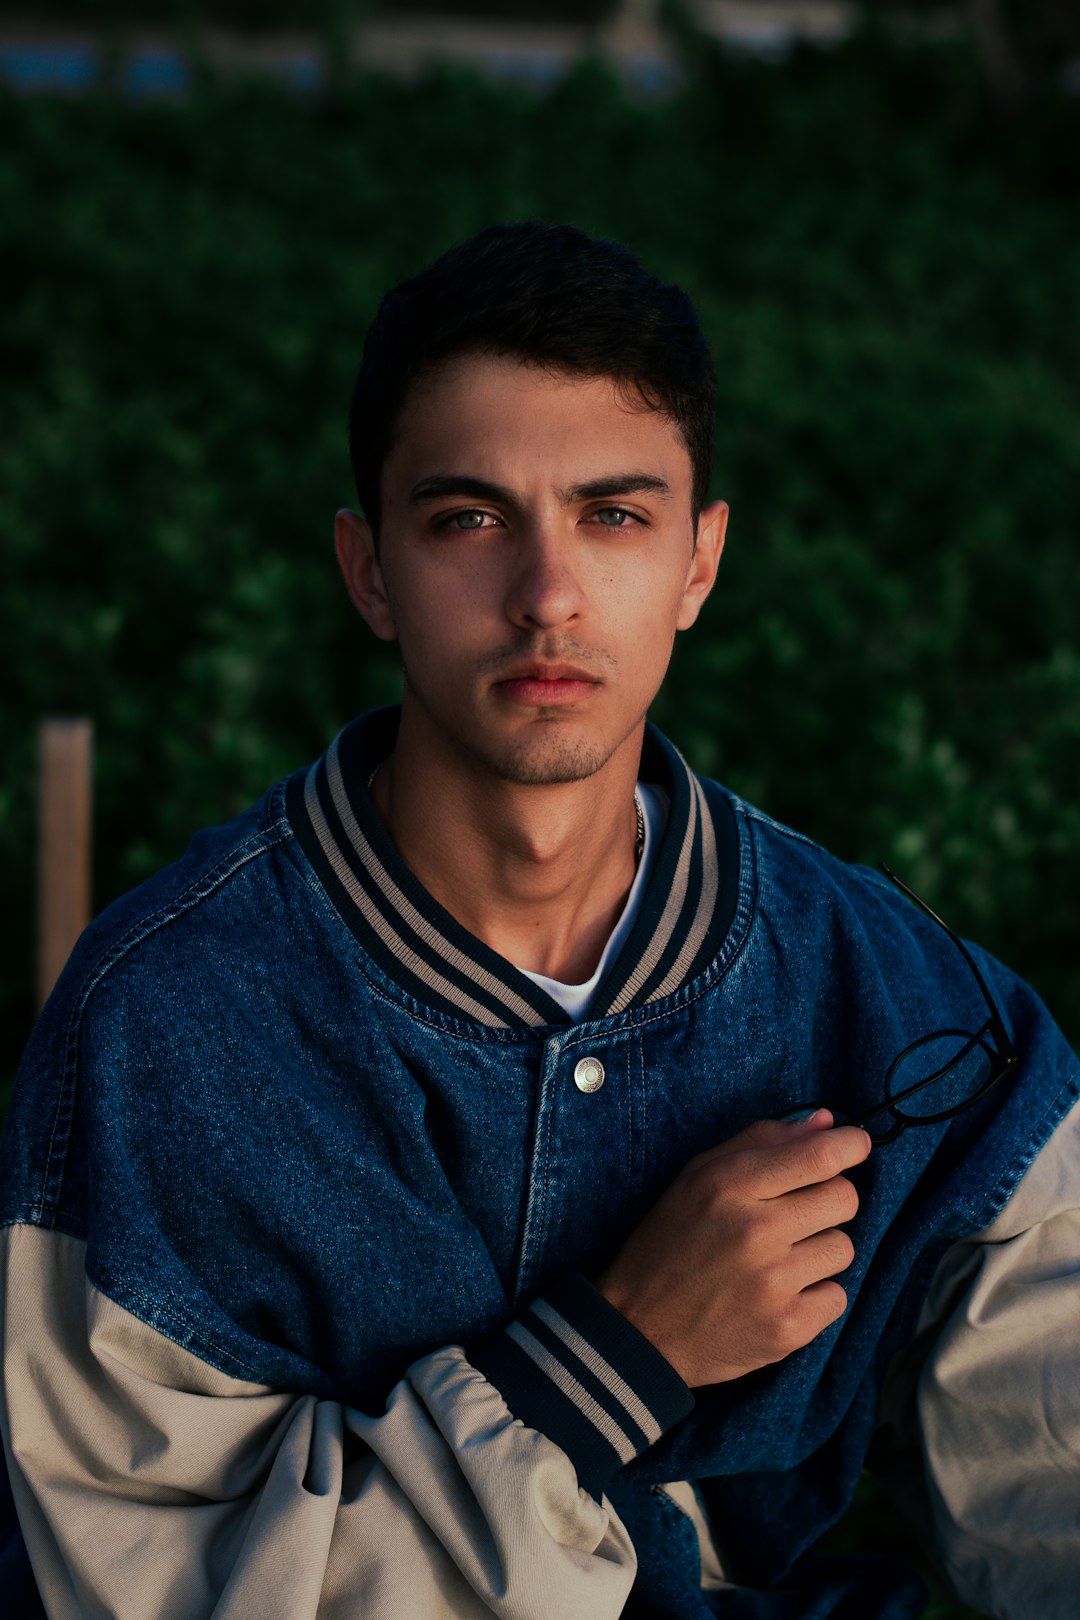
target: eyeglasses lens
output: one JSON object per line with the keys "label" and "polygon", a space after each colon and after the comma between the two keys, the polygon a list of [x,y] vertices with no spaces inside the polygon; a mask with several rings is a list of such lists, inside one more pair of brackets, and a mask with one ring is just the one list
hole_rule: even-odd
{"label": "eyeglasses lens", "polygon": [[985,1087],[991,1077],[996,1058],[984,1032],[979,1035],[949,1030],[929,1036],[909,1047],[896,1062],[888,1076],[887,1096],[895,1101],[895,1111],[912,1121],[927,1121],[959,1110]]}

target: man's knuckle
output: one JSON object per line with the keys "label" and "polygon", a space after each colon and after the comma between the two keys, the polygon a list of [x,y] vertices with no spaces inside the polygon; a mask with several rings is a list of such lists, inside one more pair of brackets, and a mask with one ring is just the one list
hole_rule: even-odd
{"label": "man's knuckle", "polygon": [[739,1147],[724,1156],[722,1163],[722,1173],[725,1186],[740,1191],[752,1183],[756,1165],[760,1158],[760,1151],[752,1147]]}
{"label": "man's knuckle", "polygon": [[717,1172],[714,1166],[708,1166],[701,1181],[701,1194],[707,1216],[715,1221],[726,1217],[730,1209],[731,1196],[727,1178]]}
{"label": "man's knuckle", "polygon": [[844,1176],[835,1177],[833,1185],[836,1204],[839,1211],[838,1220],[851,1220],[859,1210],[859,1195],[852,1182]]}
{"label": "man's knuckle", "polygon": [[797,1349],[804,1347],[815,1335],[817,1329],[811,1322],[804,1307],[800,1301],[792,1301],[786,1310],[779,1312],[774,1322],[774,1339],[781,1355],[786,1355]]}
{"label": "man's knuckle", "polygon": [[823,1325],[827,1326],[838,1319],[845,1312],[847,1305],[847,1293],[842,1286],[834,1281],[830,1281],[822,1285],[820,1297],[824,1319]]}
{"label": "man's knuckle", "polygon": [[789,1291],[784,1269],[778,1262],[772,1261],[758,1266],[755,1278],[755,1287],[764,1309],[774,1314],[779,1310],[782,1314],[785,1299]]}
{"label": "man's knuckle", "polygon": [[825,1180],[833,1177],[838,1169],[836,1148],[825,1133],[821,1133],[807,1143],[807,1159],[808,1167],[817,1180]]}
{"label": "man's knuckle", "polygon": [[748,1241],[765,1249],[768,1245],[774,1222],[774,1216],[766,1203],[751,1203],[743,1206],[739,1212],[739,1227]]}

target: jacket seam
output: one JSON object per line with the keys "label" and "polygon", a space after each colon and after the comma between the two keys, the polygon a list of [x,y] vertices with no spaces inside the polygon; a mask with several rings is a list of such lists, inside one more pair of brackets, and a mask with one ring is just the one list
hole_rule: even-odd
{"label": "jacket seam", "polygon": [[736,806],[746,818],[769,828],[784,837],[804,845],[823,854],[829,853],[817,840],[775,819],[751,804],[727,790]]}
{"label": "jacket seam", "polygon": [[[542,1254],[548,1218],[550,1182],[551,1130],[551,1100],[552,1080],[546,1060],[542,1065],[536,1099],[532,1149],[526,1173],[528,1185],[511,1303],[516,1307],[525,1294],[535,1274],[537,1258]],[[538,1182],[538,1200],[532,1195]],[[535,1177],[531,1166],[535,1161]]]}
{"label": "jacket seam", "polygon": [[[184,1317],[160,1305],[147,1295],[125,1283],[111,1272],[104,1271],[95,1279],[83,1266],[87,1284],[112,1304],[125,1311],[147,1328],[211,1365],[216,1357],[237,1367],[253,1382],[269,1387],[256,1368],[214,1340],[192,1330],[190,1324]],[[17,1226],[39,1226],[40,1223],[15,1217],[0,1223],[0,1229]],[[138,1301],[149,1308],[145,1315],[140,1315],[123,1302],[125,1298]],[[63,1231],[59,1234],[87,1247],[87,1238],[83,1233]],[[167,1332],[160,1326],[158,1319],[175,1326],[183,1335]],[[26,1206],[31,1212],[54,1213],[48,1206]]]}
{"label": "jacket seam", "polygon": [[534,1037],[545,1031],[544,1040],[551,1039],[550,1031],[564,1026],[522,1026],[520,1030],[514,1027],[492,1028],[477,1024],[475,1034],[441,1024],[421,1010],[424,1006],[400,986],[396,986],[403,999],[399,1003],[369,974],[362,956],[354,952],[352,960],[373,995],[398,1012],[404,1011],[407,1016],[440,1036],[468,1043],[480,1037],[485,1040],[495,1039],[519,1041],[523,1038]]}
{"label": "jacket seam", "polygon": [[[181,1348],[196,1353],[191,1347],[196,1345],[223,1360],[230,1362],[249,1376],[249,1381],[266,1385],[266,1378],[259,1377],[255,1368],[213,1340],[193,1331],[185,1318],[156,1303],[153,1299],[127,1284],[110,1272],[104,1272],[100,1274],[100,1292],[120,1309],[128,1309],[104,1284],[111,1284],[119,1293],[148,1307],[148,1314],[174,1326],[185,1334],[183,1339],[163,1331],[155,1321],[142,1316],[137,1318],[153,1331],[157,1331]],[[87,1279],[91,1286],[99,1286],[88,1275]]]}
{"label": "jacket seam", "polygon": [[[74,1091],[78,1076],[78,1050],[82,1022],[92,995],[116,965],[140,943],[206,899],[251,860],[295,836],[283,812],[274,821],[239,844],[189,884],[166,910],[164,906],[144,916],[99,957],[87,974],[81,994],[72,1009],[65,1032],[62,1082],[53,1118],[39,1196],[34,1205],[44,1210],[55,1210],[55,1200],[50,1194],[54,1186],[54,1161],[58,1153],[66,1159],[66,1133],[70,1128]],[[63,1153],[57,1139],[63,1134]],[[66,1105],[68,1120],[62,1121]]]}
{"label": "jacket seam", "polygon": [[[1063,1081],[1051,1101],[1030,1131],[1021,1151],[1000,1176],[979,1211],[979,1224],[972,1229],[972,1235],[986,1229],[1004,1210],[1021,1180],[1080,1093],[1080,1068],[1070,1073]],[[986,1221],[982,1221],[982,1214],[988,1208],[993,1211]],[[1021,1167],[1018,1174],[1013,1173],[1018,1162]]]}

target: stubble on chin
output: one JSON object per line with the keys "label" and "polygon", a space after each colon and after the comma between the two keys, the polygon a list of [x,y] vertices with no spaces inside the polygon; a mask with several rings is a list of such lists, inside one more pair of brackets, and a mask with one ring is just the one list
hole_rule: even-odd
{"label": "stubble on chin", "polygon": [[[504,781],[523,786],[559,785],[584,780],[594,775],[606,764],[611,752],[585,739],[552,736],[533,737],[502,749],[492,748],[486,751],[484,761],[493,775]],[[542,711],[531,730],[539,732],[543,719]]]}

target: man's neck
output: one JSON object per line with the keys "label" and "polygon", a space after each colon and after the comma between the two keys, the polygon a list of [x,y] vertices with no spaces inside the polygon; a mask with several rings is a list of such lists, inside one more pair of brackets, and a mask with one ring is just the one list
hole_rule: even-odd
{"label": "man's neck", "polygon": [[404,723],[394,752],[376,774],[370,788],[378,812],[406,864],[431,895],[468,930],[513,964],[570,984],[590,978],[623,909],[637,868],[637,816],[633,795],[640,755],[640,732],[630,739],[593,775],[577,782],[538,786],[517,784],[477,770],[472,763],[415,746]]}

